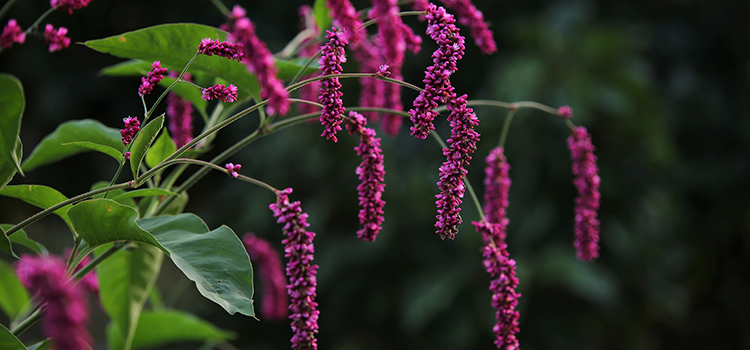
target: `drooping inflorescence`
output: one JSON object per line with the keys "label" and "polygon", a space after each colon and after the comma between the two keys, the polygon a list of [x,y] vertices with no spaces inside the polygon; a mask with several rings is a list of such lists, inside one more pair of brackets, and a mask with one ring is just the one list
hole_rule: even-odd
{"label": "drooping inflorescence", "polygon": [[489,29],[487,24],[484,20],[483,14],[472,4],[471,0],[441,0],[447,7],[457,12],[459,24],[468,26],[476,44],[484,54],[491,54],[497,51],[497,46],[493,36],[493,32]]}
{"label": "drooping inflorescence", "polygon": [[201,98],[204,100],[209,101],[214,99],[218,99],[223,102],[233,102],[237,101],[238,93],[238,89],[235,85],[230,84],[226,86],[222,84],[216,84],[213,86],[209,87],[202,90],[202,94]]}
{"label": "drooping inflorescence", "polygon": [[511,181],[509,174],[510,166],[504,154],[504,149],[501,147],[495,147],[485,159],[486,164],[484,184],[485,188],[484,199],[484,213],[487,221],[500,226],[499,233],[504,241],[506,229],[508,222],[506,214],[506,210],[509,204],[508,197]]}
{"label": "drooping inflorescence", "polygon": [[[320,45],[316,45],[312,43],[318,35],[320,31],[315,20],[311,5],[302,5],[298,10],[302,24],[302,30],[309,32],[311,37],[305,40],[300,44],[301,48],[299,53],[301,57],[305,57],[309,59],[317,55]],[[300,99],[307,101],[315,101],[318,97],[320,89],[320,81],[313,81],[299,88]],[[298,110],[302,113],[312,113],[320,111],[319,107],[315,105],[304,103],[299,103]],[[303,77],[307,79],[315,77],[315,73]]]}
{"label": "drooping inflorescence", "polygon": [[261,316],[270,321],[277,321],[285,318],[288,314],[288,296],[286,292],[286,279],[283,271],[283,267],[278,253],[269,242],[251,233],[246,233],[242,238],[251,261],[256,268],[260,277],[263,288],[263,292],[261,310]]}
{"label": "drooping inflorescence", "polygon": [[24,44],[26,36],[22,28],[20,27],[15,19],[10,19],[0,35],[0,48],[9,48],[15,43]]}
{"label": "drooping inflorescence", "polygon": [[[175,93],[171,91],[167,96],[167,101],[166,116],[168,120],[168,129],[175,144],[179,148],[190,142],[193,138],[193,134],[192,117],[193,107],[189,100],[184,99]],[[190,80],[190,74],[186,72],[183,76],[183,80]],[[174,74],[169,75],[177,76],[175,71]]]}
{"label": "drooping inflorescence", "polygon": [[244,59],[244,53],[240,44],[227,41],[220,42],[218,39],[214,40],[208,38],[204,38],[198,48],[198,53],[209,56],[215,55],[240,62]]}
{"label": "drooping inflorescence", "polygon": [[122,120],[125,126],[123,129],[120,129],[120,132],[122,139],[123,144],[128,145],[133,141],[133,138],[140,128],[140,122],[137,117],[127,117]]}
{"label": "drooping inflorescence", "polygon": [[359,12],[356,10],[349,0],[330,0],[325,2],[330,11],[330,15],[338,26],[343,29],[344,34],[343,35],[347,40],[353,44],[360,42],[365,37],[366,31],[362,29],[363,25]]}
{"label": "drooping inflorescence", "polygon": [[315,336],[318,331],[318,319],[319,315],[318,304],[315,300],[317,283],[316,276],[318,265],[311,264],[314,258],[314,249],[313,240],[316,233],[307,231],[307,214],[302,212],[300,201],[290,202],[288,197],[292,192],[291,187],[277,192],[277,201],[269,206],[278,222],[283,225],[283,231],[286,237],[283,241],[285,248],[285,255],[287,259],[286,272],[288,278],[287,291],[290,297],[289,309],[293,336],[291,340],[292,348],[296,350],[317,350],[317,340]]}
{"label": "drooping inflorescence", "polygon": [[[319,101],[323,106],[320,118],[320,121],[324,128],[324,132],[320,135],[337,143],[336,133],[342,129],[340,125],[345,111],[342,98],[343,94],[340,90],[342,85],[337,77],[328,77],[320,80],[321,86]],[[321,57],[319,61],[319,70],[321,70],[321,75],[341,74],[343,69],[340,65],[346,61],[344,46],[348,43],[342,32],[333,28],[327,32],[326,38],[330,41],[321,47]]]}
{"label": "drooping inflorescence", "polygon": [[142,77],[142,82],[139,88],[139,95],[143,97],[151,92],[154,86],[160,82],[163,78],[163,75],[167,73],[167,69],[161,67],[161,61],[154,61],[152,64],[152,69],[148,72],[146,77]]}
{"label": "drooping inflorescence", "polygon": [[44,35],[45,44],[49,45],[49,52],[53,52],[61,50],[68,47],[71,41],[71,38],[66,36],[68,29],[64,27],[60,27],[56,30],[52,24],[46,24],[45,28]]}
{"label": "drooping inflorescence", "polygon": [[580,126],[575,128],[571,136],[567,140],[572,160],[572,170],[574,177],[574,184],[579,194],[575,201],[575,239],[574,244],[576,248],[578,259],[586,261],[591,261],[598,257],[599,243],[599,222],[597,213],[600,205],[600,194],[599,190],[600,180],[594,152],[595,148],[592,143],[591,137],[586,128]]}
{"label": "drooping inflorescence", "polygon": [[384,166],[384,160],[380,144],[380,138],[376,138],[374,129],[366,127],[367,121],[363,115],[351,111],[346,125],[350,134],[356,134],[360,136],[360,144],[355,149],[358,155],[362,157],[362,162],[357,168],[356,172],[361,182],[357,187],[359,195],[359,203],[362,208],[359,213],[360,222],[364,227],[357,232],[358,237],[366,241],[375,241],[377,235],[382,228],[385,201],[381,198],[385,188],[384,177],[385,173]]}

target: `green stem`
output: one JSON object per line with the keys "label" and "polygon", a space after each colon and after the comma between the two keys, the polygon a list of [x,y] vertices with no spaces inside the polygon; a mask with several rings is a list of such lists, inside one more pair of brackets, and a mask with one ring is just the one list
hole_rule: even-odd
{"label": "green stem", "polygon": [[498,146],[501,148],[503,148],[505,144],[511,123],[512,120],[515,113],[516,109],[509,109],[502,131],[500,139]]}
{"label": "green stem", "polygon": [[303,74],[316,58],[318,58],[320,54],[320,50],[318,50],[318,52],[313,56],[308,59],[305,64],[297,73],[291,81],[290,84],[294,84],[295,83],[300,79]]}
{"label": "green stem", "polygon": [[[551,114],[559,116],[557,109],[537,102],[531,101],[521,101],[509,103],[507,102],[491,100],[468,100],[467,105],[471,107],[480,106],[487,106],[498,107],[508,109],[517,109],[528,108],[535,109]],[[437,111],[443,111],[447,109],[447,106],[442,106],[435,109]]]}
{"label": "green stem", "polygon": [[1,8],[0,9],[0,20],[2,20],[2,19],[5,15],[15,3],[18,0],[10,0]]}
{"label": "green stem", "polygon": [[212,2],[221,13],[226,16],[230,11],[220,0],[211,0]]}
{"label": "green stem", "polygon": [[571,129],[571,131],[575,132],[576,128],[575,124],[573,124],[571,120],[566,119],[565,122],[567,126]]}
{"label": "green stem", "polygon": [[35,29],[39,24],[43,20],[50,14],[55,10],[55,8],[51,8],[46,11],[30,26],[27,29],[27,30],[23,33],[28,34]]}
{"label": "green stem", "polygon": [[134,187],[133,182],[127,182],[90,191],[54,205],[29,217],[6,231],[6,235],[9,236],[18,231],[50,214],[59,209],[69,204],[74,203],[92,196],[114,190],[127,188],[130,187]]}
{"label": "green stem", "polygon": [[198,57],[198,53],[196,53],[189,61],[183,69],[180,74],[172,84],[166,89],[162,93],[154,104],[145,116],[144,121],[144,125],[153,113],[159,104],[163,99],[172,89],[180,80],[184,75],[192,64]]}
{"label": "green stem", "polygon": [[[163,163],[158,166],[143,174],[142,177],[153,176],[153,173],[169,166],[173,164],[194,164],[198,165],[225,173],[228,171],[226,169],[213,163],[200,160],[185,158],[179,158]],[[262,181],[239,174],[237,178],[246,182],[248,182],[259,186],[268,189],[274,193],[278,192],[278,190]],[[141,181],[141,178],[138,179]]]}
{"label": "green stem", "polygon": [[375,73],[344,73],[340,74],[335,74],[323,75],[303,80],[297,83],[292,84],[287,87],[287,90],[291,92],[311,82],[331,78],[355,78],[370,77],[401,85],[407,87],[416,91],[420,93],[423,89],[416,86],[412,84],[402,81],[390,78],[377,76]]}
{"label": "green stem", "polygon": [[34,312],[22,321],[17,325],[11,329],[11,333],[16,336],[18,336],[28,329],[37,322],[41,319],[41,308],[37,308]]}
{"label": "green stem", "polygon": [[323,108],[323,105],[317,102],[294,98],[289,98],[288,100],[291,102],[301,103],[306,104],[313,105],[320,108]]}

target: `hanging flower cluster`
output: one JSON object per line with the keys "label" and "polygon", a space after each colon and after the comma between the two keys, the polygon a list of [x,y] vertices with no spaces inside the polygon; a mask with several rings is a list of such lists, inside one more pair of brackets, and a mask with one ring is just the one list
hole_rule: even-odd
{"label": "hanging flower cluster", "polygon": [[574,184],[579,194],[575,201],[575,239],[574,244],[576,248],[578,258],[585,261],[591,261],[598,257],[599,243],[599,222],[597,213],[600,205],[600,194],[599,190],[600,180],[594,152],[595,148],[592,143],[591,136],[585,127],[576,127],[567,141],[571,154],[572,162],[572,171],[575,177]]}
{"label": "hanging flower cluster", "polygon": [[49,45],[49,52],[53,52],[61,50],[68,47],[71,41],[70,37],[67,37],[68,29],[64,27],[60,27],[56,30],[52,24],[46,24],[44,34],[44,39],[46,44]]}
{"label": "hanging flower cluster", "polygon": [[163,79],[163,75],[167,73],[167,69],[161,67],[161,61],[154,61],[152,64],[152,69],[148,72],[146,77],[142,77],[142,82],[139,88],[139,95],[142,97],[150,93],[155,85],[159,83]]}
{"label": "hanging flower cluster", "polygon": [[237,101],[238,92],[238,88],[234,85],[230,84],[226,86],[222,84],[216,84],[213,86],[209,87],[202,90],[202,94],[201,98],[206,101],[209,101],[214,99],[218,99],[223,102],[233,102]]}
{"label": "hanging flower cluster", "polygon": [[284,319],[288,314],[288,296],[286,292],[286,279],[284,275],[281,260],[278,254],[271,244],[271,243],[251,233],[247,233],[243,236],[243,240],[250,259],[255,267],[259,269],[259,274],[263,288],[263,292],[261,310],[261,316],[270,321],[276,321]]}
{"label": "hanging flower cluster", "polygon": [[[312,38],[304,40],[300,45],[301,49],[299,53],[301,57],[311,58],[317,55],[318,49],[320,45],[316,45],[312,44],[313,39],[319,35],[319,30],[313,14],[313,11],[310,5],[303,5],[298,9],[302,24],[302,30],[310,32]],[[318,98],[318,94],[320,90],[320,81],[314,81],[305,85],[300,88],[300,99],[307,101],[314,101]],[[297,107],[301,113],[312,113],[320,111],[320,108],[314,105],[305,103],[300,103]],[[315,77],[315,74],[311,74],[304,77],[306,79]]]}
{"label": "hanging flower cluster", "polygon": [[[184,99],[175,93],[171,91],[167,96],[167,101],[166,116],[168,120],[168,128],[173,140],[178,148],[182,147],[193,139],[193,134],[192,118],[193,106],[188,100]],[[191,78],[189,73],[185,73],[182,79],[187,81]],[[170,72],[170,76],[177,76],[177,72]]]}
{"label": "hanging flower cluster", "polygon": [[330,0],[325,2],[330,10],[330,15],[338,26],[343,29],[344,33],[343,34],[347,41],[354,44],[360,42],[365,36],[366,32],[362,29],[363,25],[359,12],[356,10],[349,0]]}
{"label": "hanging flower cluster", "polygon": [[[323,106],[320,118],[320,121],[324,128],[324,130],[321,136],[337,142],[336,133],[341,130],[342,117],[345,111],[342,98],[343,94],[340,90],[342,86],[338,77],[320,79],[321,87],[319,101]],[[342,32],[334,28],[328,32],[326,38],[330,41],[321,48],[321,57],[319,61],[319,70],[321,70],[321,75],[341,74],[343,70],[341,64],[346,62],[344,46],[348,43]]]}
{"label": "hanging flower cluster", "polygon": [[57,10],[61,10],[68,11],[69,14],[72,14],[73,10],[78,10],[88,6],[91,0],[51,0],[50,3],[51,7]]}
{"label": "hanging flower cluster", "polygon": [[127,117],[123,119],[125,126],[123,129],[120,129],[120,132],[122,139],[123,144],[128,145],[133,141],[133,138],[140,128],[140,121],[135,117]]}
{"label": "hanging flower cluster", "polygon": [[484,54],[491,54],[497,51],[496,43],[493,36],[493,32],[489,29],[487,23],[485,23],[483,14],[471,2],[471,0],[441,0],[447,7],[457,12],[460,23],[469,27],[476,44]]}
{"label": "hanging flower cluster", "polygon": [[22,28],[20,27],[15,19],[10,19],[0,35],[0,48],[9,48],[15,43],[23,44],[25,42],[26,36]]}

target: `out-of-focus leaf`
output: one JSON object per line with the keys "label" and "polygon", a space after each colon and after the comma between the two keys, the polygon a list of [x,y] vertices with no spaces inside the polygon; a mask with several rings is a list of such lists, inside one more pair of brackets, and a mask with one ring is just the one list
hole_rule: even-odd
{"label": "out-of-focus leaf", "polygon": [[47,350],[51,348],[51,344],[49,340],[43,340],[28,346],[27,350]]}
{"label": "out-of-focus leaf", "polygon": [[327,0],[315,0],[313,7],[313,14],[317,25],[320,32],[324,32],[325,30],[330,29],[331,21],[329,8],[326,5]]}
{"label": "out-of-focus leaf", "polygon": [[[145,311],[141,314],[132,344],[132,350],[146,349],[165,345],[176,342],[193,341],[219,341],[233,338],[235,334],[220,329],[208,322],[190,314],[175,310],[161,310],[157,311]],[[112,332],[108,327],[108,344],[111,350],[123,350],[123,343],[117,332]]]}
{"label": "out-of-focus leaf", "polygon": [[253,303],[253,294],[252,267],[248,256],[242,243],[231,229],[225,226],[210,231],[204,222],[194,214],[181,214],[173,216],[162,216],[139,220],[138,225],[152,234],[165,247],[174,263],[190,280],[194,281],[200,293],[221,306],[230,314],[238,312],[248,316],[254,316]]}
{"label": "out-of-focus leaf", "polygon": [[[16,173],[17,169],[13,162],[2,160],[4,159],[0,158],[0,189],[1,189],[10,182]],[[19,136],[17,140],[16,155],[17,159],[21,159],[23,152],[23,147]]]}
{"label": "out-of-focus leaf", "polygon": [[135,221],[138,216],[137,211],[131,207],[123,205],[115,201],[103,198],[84,201],[75,205],[67,211],[75,230],[92,248],[108,243],[118,241],[134,241],[146,243],[164,249],[150,233],[140,228]]}
{"label": "out-of-focus leaf", "polygon": [[151,69],[151,63],[142,60],[134,59],[126,61],[110,66],[104,68],[99,71],[100,75],[117,77],[118,76],[145,76]]}
{"label": "out-of-focus leaf", "polygon": [[134,178],[138,178],[138,171],[141,163],[149,147],[156,137],[160,129],[162,128],[164,120],[164,116],[160,116],[147,124],[139,133],[131,148],[130,162],[132,173]]}
{"label": "out-of-focus leaf", "polygon": [[10,162],[18,172],[23,173],[17,151],[22,117],[25,107],[25,99],[22,84],[16,77],[8,74],[0,73],[0,162]]}
{"label": "out-of-focus leaf", "polygon": [[175,144],[169,135],[166,128],[157,139],[147,153],[145,161],[150,168],[154,167],[169,156],[173,154],[177,149]]}
{"label": "out-of-focus leaf", "polygon": [[[140,243],[133,249],[121,249],[98,265],[96,269],[100,287],[100,299],[103,307],[114,323],[120,334],[121,345],[128,343],[132,340],[141,311],[158,276],[163,258],[163,252],[157,247]],[[96,254],[100,254],[112,245],[108,245],[98,249]],[[125,349],[128,346],[120,346]]]}
{"label": "out-of-focus leaf", "polygon": [[78,146],[88,148],[110,156],[115,159],[119,163],[122,159],[122,152],[116,148],[87,141],[75,141],[77,142],[72,142],[61,144],[64,146]]}
{"label": "out-of-focus leaf", "polygon": [[123,147],[119,130],[105,126],[96,120],[85,119],[62,123],[58,128],[42,140],[23,163],[22,168],[26,171],[30,171],[40,166],[48,164],[68,157],[83,152],[91,150],[80,146],[62,146],[63,143],[86,141],[119,149]]}
{"label": "out-of-focus leaf", "polygon": [[[48,254],[48,251],[45,246],[29,238],[24,230],[18,230],[11,236],[9,238],[12,244],[19,244],[24,246],[32,250],[38,254]],[[9,224],[0,224],[0,229],[7,231],[7,230],[15,225]]]}
{"label": "out-of-focus leaf", "polygon": [[11,242],[8,236],[5,234],[4,229],[0,229],[0,251],[3,251],[7,253],[15,258],[19,257],[13,252]]}
{"label": "out-of-focus leaf", "polygon": [[176,193],[161,189],[155,188],[148,188],[144,189],[140,189],[123,193],[111,199],[117,201],[120,199],[141,197],[156,196],[164,196],[179,195]]}
{"label": "out-of-focus leaf", "polygon": [[0,287],[0,308],[11,320],[22,313],[29,304],[30,298],[29,294],[16,275],[13,267],[0,260]]}
{"label": "out-of-focus leaf", "polygon": [[182,213],[189,200],[189,196],[187,192],[183,192],[176,198],[164,209],[163,214],[166,215],[176,215]]}
{"label": "out-of-focus leaf", "polygon": [[[0,190],[0,195],[19,199],[25,202],[42,209],[46,209],[64,201],[68,200],[68,198],[53,188],[41,185],[15,185],[13,186],[8,186]],[[55,211],[54,214],[58,215],[61,218],[72,228],[67,212],[72,206],[69,204]]]}
{"label": "out-of-focus leaf", "polygon": [[4,326],[0,323],[0,349],[7,350],[27,350],[27,349],[20,340],[16,337]]}

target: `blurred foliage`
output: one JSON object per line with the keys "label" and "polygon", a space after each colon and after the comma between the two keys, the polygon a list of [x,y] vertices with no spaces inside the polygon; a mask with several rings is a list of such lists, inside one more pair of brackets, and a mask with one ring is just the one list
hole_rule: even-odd
{"label": "blurred foliage", "polygon": [[[602,257],[592,264],[576,261],[573,246],[573,186],[564,123],[540,112],[522,110],[517,114],[506,146],[511,169],[509,251],[518,262],[521,298],[521,342],[523,349],[750,349],[750,200],[750,118],[748,104],[750,70],[749,3],[738,1],[704,3],[671,1],[596,1],[578,0],[507,2],[474,0],[492,24],[500,51],[485,57],[471,44],[453,80],[458,92],[475,99],[532,100],[555,106],[566,104],[574,108],[574,121],[589,128],[597,149],[602,180]],[[229,161],[243,164],[243,172],[280,188],[293,186],[315,232],[319,279],[320,347],[336,350],[361,349],[492,349],[494,313],[490,305],[489,278],[481,267],[480,239],[469,223],[478,216],[468,197],[463,206],[464,224],[456,241],[441,241],[434,233],[434,193],[442,156],[435,142],[416,140],[405,131],[396,139],[383,138],[387,174],[385,227],[374,244],[357,240],[356,139],[343,135],[337,145],[320,138],[318,124],[304,124],[258,141]],[[0,69],[21,78],[28,102],[21,134],[27,153],[62,121],[91,118],[117,128],[122,118],[142,111],[137,95],[138,78],[97,77],[95,72],[120,60],[79,46],[49,55],[38,40],[27,40],[27,44],[0,53]],[[56,12],[48,21],[68,27],[74,41],[85,41],[161,23],[194,22],[217,26],[223,19],[208,1],[97,1],[72,16]],[[225,223],[237,232],[251,231],[280,245],[281,235],[268,207],[274,197],[267,191],[231,180],[220,174],[211,174],[192,190],[186,211],[197,213],[213,228]],[[183,308],[238,334],[233,344],[242,349],[282,349],[288,347],[288,322],[271,323],[230,315],[198,295],[170,262],[165,264],[159,283],[166,304]],[[50,185],[69,197],[87,190],[92,182],[108,180],[116,168],[104,156],[87,153],[18,177],[11,184],[32,183]],[[279,51],[296,34],[298,1],[240,1],[273,52]],[[505,110],[476,108],[482,122],[478,129],[483,137],[468,176],[481,195],[483,158],[498,141]],[[26,230],[58,254],[69,243],[62,220],[49,218]],[[407,59],[405,78],[419,84],[434,45],[425,37],[424,51]],[[258,122],[251,117],[220,133],[215,149],[220,150],[246,135]],[[32,207],[0,197],[4,221],[17,222],[36,211]],[[40,11],[37,2],[19,2],[9,15],[27,26]],[[356,104],[357,82],[344,80],[346,105]],[[410,17],[406,20],[421,34],[425,25]],[[408,107],[415,94],[405,90],[403,99]],[[442,136],[449,135],[446,123],[437,125]],[[353,1],[359,9],[369,6],[367,1]],[[350,60],[344,70],[354,71],[357,65]],[[106,343],[97,337],[97,349]]]}

